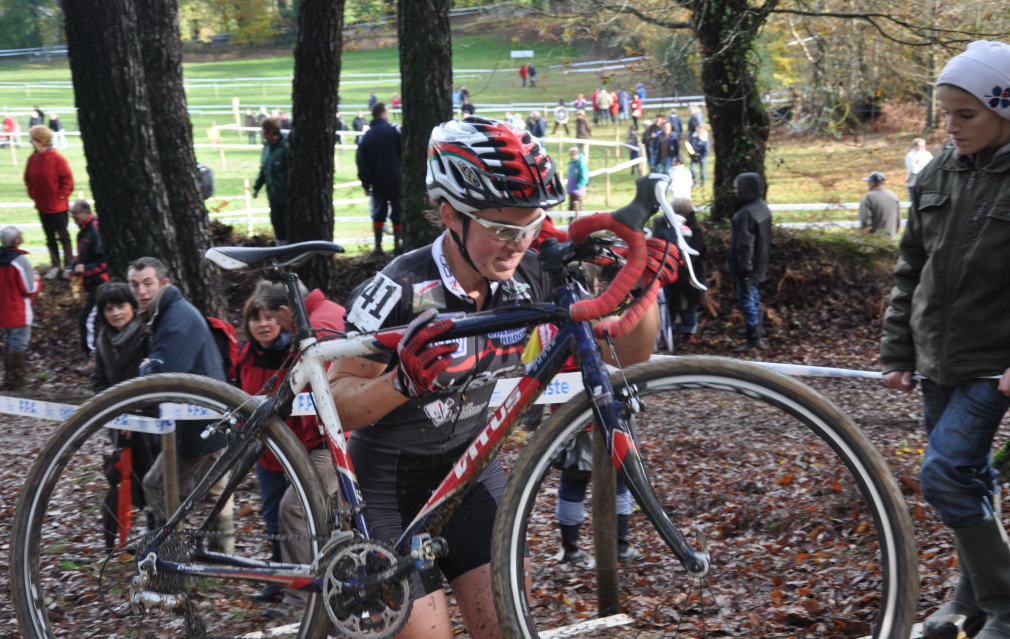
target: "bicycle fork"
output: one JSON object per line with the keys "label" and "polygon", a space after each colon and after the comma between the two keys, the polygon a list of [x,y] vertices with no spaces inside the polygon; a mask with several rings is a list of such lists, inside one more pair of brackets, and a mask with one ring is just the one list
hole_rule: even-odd
{"label": "bicycle fork", "polygon": [[710,558],[703,538],[701,551],[692,549],[684,535],[668,516],[649,479],[641,459],[633,429],[633,415],[641,411],[642,403],[634,387],[624,386],[615,391],[599,357],[587,357],[582,362],[583,382],[590,391],[592,408],[612,462],[621,474],[631,493],[659,534],[689,574],[696,579],[705,578],[710,568]]}

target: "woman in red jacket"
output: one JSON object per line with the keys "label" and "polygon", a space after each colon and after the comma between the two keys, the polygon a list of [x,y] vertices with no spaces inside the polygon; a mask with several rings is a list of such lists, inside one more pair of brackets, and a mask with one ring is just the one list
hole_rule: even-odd
{"label": "woman in red jacket", "polygon": [[44,229],[50,255],[51,265],[46,274],[46,279],[53,279],[60,271],[59,244],[62,244],[64,255],[63,266],[69,268],[73,259],[72,243],[68,229],[69,198],[73,191],[74,183],[69,164],[66,159],[51,146],[52,131],[45,125],[35,125],[29,131],[30,139],[35,151],[28,159],[24,176],[29,195],[35,203]]}
{"label": "woman in red jacket", "polygon": [[[268,300],[255,292],[244,305],[243,316],[245,332],[249,339],[241,348],[236,369],[237,384],[250,395],[263,395],[275,389],[265,387],[273,374],[283,369],[291,345],[291,334],[282,328]],[[289,483],[273,453],[267,452],[257,462],[255,468],[263,504],[263,518],[269,535],[277,535],[280,531],[280,503]],[[319,432],[316,419],[312,417],[291,417],[286,421],[292,430],[309,451],[325,445],[325,440]],[[277,598],[281,593],[281,589],[273,585],[268,585],[251,598],[263,601]],[[282,562],[280,542],[275,538],[272,542],[273,561]],[[283,379],[283,371],[277,378]]]}

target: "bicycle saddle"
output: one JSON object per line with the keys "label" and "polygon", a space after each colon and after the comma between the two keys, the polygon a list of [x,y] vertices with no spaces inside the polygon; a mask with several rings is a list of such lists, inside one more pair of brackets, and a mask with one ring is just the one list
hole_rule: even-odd
{"label": "bicycle saddle", "polygon": [[321,254],[344,253],[344,248],[336,243],[325,241],[310,241],[271,247],[255,247],[223,246],[209,248],[205,254],[205,258],[225,269],[232,270],[238,270],[255,267],[269,261],[280,262],[279,266],[285,266],[298,264],[315,254]]}

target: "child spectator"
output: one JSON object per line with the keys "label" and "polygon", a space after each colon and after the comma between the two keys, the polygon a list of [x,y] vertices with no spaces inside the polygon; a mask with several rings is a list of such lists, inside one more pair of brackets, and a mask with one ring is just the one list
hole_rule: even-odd
{"label": "child spectator", "polygon": [[15,390],[25,385],[25,356],[30,339],[33,316],[32,301],[42,287],[38,277],[33,270],[24,250],[18,248],[23,242],[22,232],[14,226],[8,226],[0,230],[0,329],[2,329],[4,362],[4,390]]}

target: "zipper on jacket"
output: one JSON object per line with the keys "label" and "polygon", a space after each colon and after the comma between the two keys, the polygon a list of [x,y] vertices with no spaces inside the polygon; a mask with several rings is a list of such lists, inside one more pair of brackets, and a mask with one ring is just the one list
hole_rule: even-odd
{"label": "zipper on jacket", "polygon": [[[946,277],[942,296],[945,300],[943,305],[944,311],[941,325],[942,345],[940,351],[940,384],[947,384],[947,372],[949,356],[949,341],[947,328],[949,324],[949,314],[951,307],[949,297],[954,269],[952,265],[957,258],[952,254],[946,268]],[[966,206],[957,214],[951,246],[956,248],[961,245],[967,225],[967,211],[971,210],[973,202],[971,206]],[[974,169],[969,175],[965,190],[969,195],[973,188],[978,172]],[[970,220],[974,221],[978,219],[982,211],[981,207]]]}

